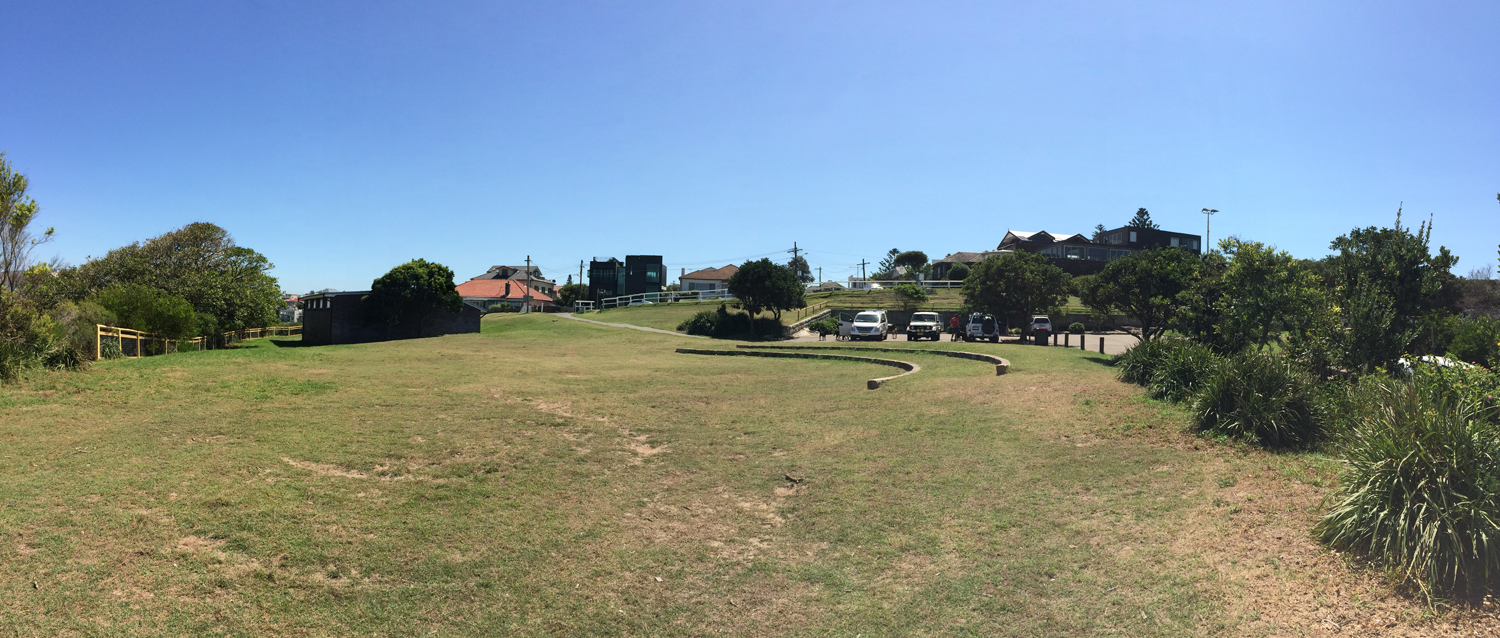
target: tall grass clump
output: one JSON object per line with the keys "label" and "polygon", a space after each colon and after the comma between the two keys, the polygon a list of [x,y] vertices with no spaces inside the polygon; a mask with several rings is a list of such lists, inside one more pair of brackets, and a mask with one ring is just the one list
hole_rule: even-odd
{"label": "tall grass clump", "polygon": [[1448,593],[1480,596],[1490,590],[1500,572],[1500,437],[1491,412],[1473,400],[1415,380],[1387,383],[1380,406],[1363,423],[1346,434],[1342,442],[1343,467],[1338,490],[1330,496],[1332,506],[1314,531],[1327,544],[1363,553],[1392,570],[1398,579],[1416,586],[1427,599]]}
{"label": "tall grass clump", "polygon": [[1207,377],[1212,376],[1221,359],[1205,346],[1192,341],[1179,341],[1177,346],[1165,350],[1152,373],[1146,385],[1154,398],[1180,403],[1193,397]]}
{"label": "tall grass clump", "polygon": [[1249,352],[1226,358],[1204,379],[1192,403],[1198,430],[1252,441],[1268,449],[1306,445],[1318,439],[1322,431],[1323,417],[1312,377],[1287,357],[1269,353]]}
{"label": "tall grass clump", "polygon": [[1121,355],[1113,364],[1119,369],[1117,376],[1121,381],[1142,385],[1149,384],[1156,370],[1170,353],[1192,343],[1184,340],[1159,338],[1138,343]]}

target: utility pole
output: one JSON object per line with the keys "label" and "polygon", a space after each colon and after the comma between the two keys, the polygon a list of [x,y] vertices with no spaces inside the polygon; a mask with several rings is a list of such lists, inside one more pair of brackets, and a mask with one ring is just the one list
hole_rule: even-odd
{"label": "utility pole", "polygon": [[1202,212],[1206,217],[1206,230],[1203,251],[1205,254],[1211,245],[1209,232],[1211,231],[1211,216],[1220,211],[1213,209],[1203,208]]}
{"label": "utility pole", "polygon": [[532,299],[531,290],[532,283],[531,268],[531,260],[528,254],[526,261],[526,273],[527,271],[526,286],[527,286],[523,300],[524,306],[523,313],[529,313]]}
{"label": "utility pole", "polygon": [[823,281],[821,274],[821,270],[822,270],[821,266],[817,267],[818,273],[818,279],[817,284],[820,285]]}
{"label": "utility pole", "polygon": [[[867,260],[862,259],[862,260],[859,264],[861,271],[861,279],[864,280],[866,279],[866,275],[865,268],[868,264]],[[864,285],[869,285],[865,281]]]}
{"label": "utility pole", "polygon": [[794,261],[798,256],[800,250],[797,246],[797,244],[794,240],[794,248],[785,252],[792,253],[794,256]]}
{"label": "utility pole", "polygon": [[580,273],[578,283],[583,285],[584,281],[583,277],[584,267],[584,261],[580,259]]}

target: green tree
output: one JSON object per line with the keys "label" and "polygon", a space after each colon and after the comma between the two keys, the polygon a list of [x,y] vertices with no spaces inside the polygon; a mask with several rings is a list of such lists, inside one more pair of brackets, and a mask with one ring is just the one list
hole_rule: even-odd
{"label": "green tree", "polygon": [[970,272],[970,269],[968,265],[961,263],[955,263],[949,270],[946,277],[950,280],[957,280],[961,281],[967,278]]}
{"label": "green tree", "polygon": [[1261,350],[1283,331],[1305,332],[1308,321],[1316,317],[1327,306],[1322,283],[1316,273],[1288,253],[1262,243],[1231,238],[1220,242],[1220,250],[1228,259],[1228,265],[1221,277],[1223,292],[1220,329],[1231,334],[1244,335]]}
{"label": "green tree", "polygon": [[1080,286],[1080,299],[1097,315],[1123,314],[1141,323],[1138,336],[1143,340],[1153,340],[1177,318],[1180,302],[1179,297],[1195,284],[1199,263],[1198,258],[1182,248],[1162,248],[1138,252],[1109,262],[1100,273]]}
{"label": "green tree", "polygon": [[875,278],[880,279],[895,279],[896,258],[902,253],[898,248],[892,248],[887,252],[878,265],[878,271]]}
{"label": "green tree", "polygon": [[1126,225],[1129,226],[1144,229],[1159,229],[1158,225],[1152,221],[1148,210],[1142,207],[1138,209],[1136,213]]}
{"label": "green tree", "polygon": [[928,301],[930,297],[926,290],[923,287],[913,283],[902,283],[895,286],[893,290],[894,294],[904,309],[911,310]]}
{"label": "green tree", "polygon": [[267,272],[274,267],[263,255],[251,249],[238,246],[224,229],[212,224],[199,222],[148,240],[115,249],[103,257],[58,274],[59,280],[69,288],[66,296],[75,301],[85,299],[115,283],[137,284],[160,290],[187,299],[196,311],[214,317],[211,323],[200,322],[202,330],[225,331],[264,327],[277,323],[279,310],[283,304],[279,284]]}
{"label": "green tree", "polygon": [[579,300],[587,298],[588,291],[586,285],[582,284],[575,284],[570,282],[558,288],[558,293],[559,301],[565,306],[572,306]]}
{"label": "green tree", "polygon": [[95,295],[94,302],[115,315],[120,327],[143,331],[169,339],[185,339],[198,333],[197,316],[191,304],[181,297],[143,285],[128,283],[114,283]]}
{"label": "green tree", "polygon": [[1228,261],[1222,252],[1211,251],[1199,257],[1199,266],[1193,286],[1179,297],[1178,311],[1169,327],[1189,338],[1208,347],[1218,354],[1229,354],[1243,351],[1249,344],[1248,336],[1241,334],[1230,334],[1222,329],[1226,294],[1224,288],[1223,275],[1228,267]]}
{"label": "green tree", "polygon": [[1441,306],[1445,285],[1457,260],[1444,246],[1434,255],[1430,250],[1431,225],[1425,222],[1414,232],[1402,225],[1399,210],[1394,227],[1356,229],[1332,242],[1330,247],[1338,253],[1330,258],[1334,279],[1334,302],[1338,310],[1341,362],[1347,369],[1367,372],[1379,368],[1391,369],[1413,339],[1421,317],[1432,309]]}
{"label": "green tree", "polygon": [[28,181],[25,175],[14,171],[13,167],[5,158],[6,153],[0,150],[0,285],[12,292],[22,286],[23,273],[32,266],[31,254],[37,246],[51,241],[55,229],[49,227],[38,236],[31,234],[30,226],[40,211],[38,204],[27,195]]}
{"label": "green tree", "polygon": [[746,262],[726,282],[727,289],[739,302],[752,318],[761,312],[770,311],[779,323],[782,311],[805,307],[804,296],[804,287],[790,268],[773,263],[769,258]]}
{"label": "green tree", "polygon": [[416,259],[396,267],[372,283],[371,292],[362,299],[367,319],[372,322],[389,324],[403,336],[414,337],[420,335],[422,321],[433,312],[459,312],[463,306],[462,298],[456,290],[452,271],[444,265],[422,259]]}
{"label": "green tree", "polygon": [[796,255],[788,262],[787,267],[791,269],[797,277],[798,281],[804,284],[812,283],[814,279],[811,272],[811,268],[805,257],[800,255]]}
{"label": "green tree", "polygon": [[1107,230],[1103,224],[1096,224],[1091,239],[1095,242],[1101,242]]}
{"label": "green tree", "polygon": [[1015,253],[991,256],[972,268],[961,289],[967,307],[973,311],[989,313],[1013,322],[1038,313],[1053,313],[1065,303],[1071,288],[1069,275],[1044,256],[1036,253],[1021,251]]}

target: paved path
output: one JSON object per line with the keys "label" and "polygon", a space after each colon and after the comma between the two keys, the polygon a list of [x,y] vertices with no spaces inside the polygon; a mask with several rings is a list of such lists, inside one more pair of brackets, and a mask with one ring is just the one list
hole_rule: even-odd
{"label": "paved path", "polygon": [[[1104,334],[1106,335],[1092,334],[1085,335],[1089,352],[1098,352],[1100,337],[1105,338],[1105,354],[1121,354],[1138,342],[1137,338],[1129,334],[1117,333]],[[818,335],[804,329],[787,341],[792,342],[811,342],[815,343],[820,341]],[[906,342],[905,335],[894,335],[881,345],[899,344]],[[1069,339],[1070,347],[1074,349],[1079,348],[1078,335],[1071,335]],[[1007,337],[1001,344],[1017,345],[1013,337]],[[943,336],[942,343],[950,343],[950,338],[947,334]],[[834,337],[830,335],[826,340],[830,344],[835,341]],[[1061,348],[1062,341],[1060,336],[1058,343]],[[974,342],[982,345],[989,342]]]}
{"label": "paved path", "polygon": [[581,318],[577,317],[570,313],[559,313],[564,317],[577,321],[611,327],[634,329],[644,331],[665,334],[682,337],[707,339],[707,337],[696,335],[688,335],[683,333],[635,325],[616,323],[610,323]]}

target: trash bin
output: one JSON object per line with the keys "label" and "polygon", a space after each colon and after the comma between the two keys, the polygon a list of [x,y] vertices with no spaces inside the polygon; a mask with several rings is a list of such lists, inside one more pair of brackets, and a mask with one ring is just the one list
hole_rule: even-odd
{"label": "trash bin", "polygon": [[1044,346],[1049,344],[1050,336],[1050,331],[1044,330],[1037,330],[1033,332],[1035,340],[1035,344]]}

